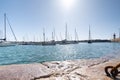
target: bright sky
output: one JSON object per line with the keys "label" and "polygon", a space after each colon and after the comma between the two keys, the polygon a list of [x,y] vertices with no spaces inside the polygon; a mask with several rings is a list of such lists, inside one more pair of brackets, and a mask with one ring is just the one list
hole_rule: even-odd
{"label": "bright sky", "polygon": [[[78,36],[80,40],[87,39],[88,39],[88,33],[89,25],[91,25],[91,34],[93,39],[108,39],[112,38],[112,34],[115,33],[118,35],[119,30],[118,30],[120,27],[120,0],[0,0],[0,37],[2,36],[3,32],[3,14],[6,13],[7,13],[7,17],[8,17],[12,27],[15,33],[18,40],[27,40],[32,41],[36,40],[41,41],[43,37],[43,28],[45,28],[46,35],[46,39],[50,40],[51,38],[53,29],[55,28],[56,38],[58,40],[64,39],[65,35],[65,25],[67,22],[68,28],[68,32],[69,38],[75,39],[74,38],[74,31],[76,27],[78,35]],[[11,33],[9,26],[7,24],[7,39],[10,40],[14,40],[13,36]]]}

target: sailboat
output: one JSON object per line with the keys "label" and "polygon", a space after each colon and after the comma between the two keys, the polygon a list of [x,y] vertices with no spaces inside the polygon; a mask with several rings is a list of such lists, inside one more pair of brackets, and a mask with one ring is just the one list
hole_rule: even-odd
{"label": "sailboat", "polygon": [[75,44],[80,43],[78,41],[78,37],[77,32],[75,27],[75,41],[74,39],[73,44]]}
{"label": "sailboat", "polygon": [[45,46],[56,45],[55,39],[54,35],[55,37],[55,30],[53,35],[53,31],[52,33],[52,40],[50,41],[46,41],[46,40],[45,36],[46,37],[45,33],[45,29],[43,27],[43,39],[42,46]]}
{"label": "sailboat", "polygon": [[16,41],[17,39],[10,24],[8,18],[7,19],[6,14],[4,14],[4,38],[0,39],[0,47],[6,47],[11,46],[15,46],[17,44],[10,42],[8,42],[6,36],[6,21],[7,21],[13,34],[15,38]]}
{"label": "sailboat", "polygon": [[61,41],[62,42],[58,44],[62,45],[71,44],[77,44],[78,43],[77,38],[78,38],[77,33],[75,28],[75,40],[68,40],[68,35],[67,28],[67,24],[66,24],[65,37],[65,39]]}
{"label": "sailboat", "polygon": [[67,34],[68,36],[67,29],[67,23],[65,29],[66,29],[65,32],[65,39],[61,41],[60,45],[70,44],[70,42],[66,39],[68,39]]}
{"label": "sailboat", "polygon": [[91,36],[90,25],[89,26],[89,38],[88,43],[91,44],[92,43]]}

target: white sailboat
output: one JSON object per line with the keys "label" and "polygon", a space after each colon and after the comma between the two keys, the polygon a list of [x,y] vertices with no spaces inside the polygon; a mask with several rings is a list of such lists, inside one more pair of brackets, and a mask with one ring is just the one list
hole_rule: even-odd
{"label": "white sailboat", "polygon": [[55,30],[53,35],[53,31],[52,33],[52,41],[46,41],[46,37],[45,39],[46,36],[45,33],[45,29],[43,27],[43,39],[42,46],[45,46],[56,45],[55,39],[54,35],[55,37]]}
{"label": "white sailboat", "polygon": [[68,36],[67,27],[67,22],[66,25],[65,30],[66,28],[65,33],[65,39],[61,41],[60,45],[64,45],[71,44],[77,44],[78,43],[77,38],[78,38],[77,33],[75,28],[75,40],[71,41],[73,40],[68,40]]}
{"label": "white sailboat", "polygon": [[68,41],[68,35],[67,28],[67,24],[66,22],[65,31],[65,39],[61,41],[60,45],[63,45],[70,44],[70,41]]}
{"label": "white sailboat", "polygon": [[78,39],[78,35],[75,27],[75,41],[74,39],[73,44],[78,44],[79,43]]}
{"label": "white sailboat", "polygon": [[6,47],[11,46],[15,46],[17,44],[7,41],[6,34],[6,21],[7,21],[13,34],[15,38],[15,40],[17,40],[14,33],[12,28],[10,24],[8,19],[7,18],[5,13],[4,16],[4,38],[0,39],[0,47]]}

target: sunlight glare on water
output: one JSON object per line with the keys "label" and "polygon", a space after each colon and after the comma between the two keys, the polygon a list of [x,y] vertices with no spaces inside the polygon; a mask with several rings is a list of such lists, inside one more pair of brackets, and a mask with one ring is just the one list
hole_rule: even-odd
{"label": "sunlight glare on water", "polygon": [[33,63],[47,61],[61,61],[66,60],[83,59],[90,59],[103,57],[107,56],[105,57],[116,57],[120,56],[120,52],[119,54],[120,48],[120,44],[118,43],[96,43],[90,44],[84,43],[81,43],[77,44],[64,45],[48,46],[40,46],[36,45],[38,46],[32,45],[20,45],[9,47],[0,47],[0,63],[1,65],[8,64],[18,64],[29,63]]}

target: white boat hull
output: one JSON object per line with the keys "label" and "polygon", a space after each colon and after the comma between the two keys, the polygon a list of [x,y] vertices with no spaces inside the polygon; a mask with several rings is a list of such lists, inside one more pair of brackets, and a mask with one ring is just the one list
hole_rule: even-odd
{"label": "white boat hull", "polygon": [[0,42],[0,47],[5,47],[14,46],[17,45],[10,42]]}

